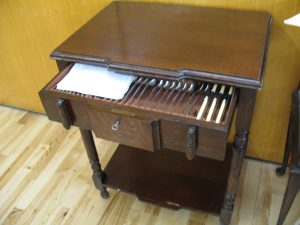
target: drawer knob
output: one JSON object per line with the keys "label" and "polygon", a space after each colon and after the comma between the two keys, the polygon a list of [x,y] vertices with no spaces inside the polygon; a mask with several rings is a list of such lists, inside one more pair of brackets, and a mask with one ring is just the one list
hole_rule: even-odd
{"label": "drawer knob", "polygon": [[112,126],[112,130],[117,131],[119,128],[120,122],[118,119]]}
{"label": "drawer knob", "polygon": [[197,128],[194,126],[188,126],[187,135],[187,144],[186,155],[187,159],[191,160],[194,159],[196,150],[196,136]]}
{"label": "drawer knob", "polygon": [[68,109],[66,103],[67,102],[63,99],[58,99],[58,100],[56,104],[58,111],[64,127],[66,128],[64,129],[69,129],[72,123],[71,124],[71,119],[69,115]]}

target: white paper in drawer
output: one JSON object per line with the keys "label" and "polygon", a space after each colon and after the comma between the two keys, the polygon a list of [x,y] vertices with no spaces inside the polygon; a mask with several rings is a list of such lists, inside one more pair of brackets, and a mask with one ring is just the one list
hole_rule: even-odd
{"label": "white paper in drawer", "polygon": [[69,72],[57,85],[57,89],[78,92],[83,94],[92,95],[100,97],[119,100],[122,99],[128,90],[135,77],[130,75],[116,73],[105,68],[97,66],[76,63]]}
{"label": "white paper in drawer", "polygon": [[298,13],[298,14],[288,19],[284,20],[284,23],[289,25],[296,26],[300,27],[300,13]]}

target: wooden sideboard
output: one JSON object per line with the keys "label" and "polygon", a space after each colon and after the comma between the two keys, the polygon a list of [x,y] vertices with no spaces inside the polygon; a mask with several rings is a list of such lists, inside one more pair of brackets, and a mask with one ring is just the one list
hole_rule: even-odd
{"label": "wooden sideboard", "polygon": [[[246,148],[257,91],[262,87],[264,66],[266,58],[271,21],[269,13],[162,4],[125,2],[113,2],[52,52],[51,57],[56,60],[60,73],[41,90],[40,96],[49,119],[62,123],[66,127],[79,126],[93,172],[93,179],[103,198],[109,197],[106,187],[110,187],[136,194],[140,199],[173,208],[188,208],[216,213],[221,212],[220,220],[222,224],[229,224],[232,213],[238,180]],[[167,90],[157,91],[158,98],[148,98],[158,87],[132,86],[133,93],[126,94],[123,102],[69,91],[61,91],[55,86],[69,71],[75,63],[89,64],[108,68],[110,70],[135,75],[145,82],[150,79],[177,84],[195,85],[199,92],[187,93]],[[206,96],[214,98],[212,91],[206,92],[199,89],[204,84],[211,89],[212,85],[231,87],[233,91],[227,99],[227,105],[221,121],[197,119],[197,113]],[[121,143],[105,169],[101,168],[96,148],[93,140],[92,130],[97,137]],[[236,118],[234,122],[236,131],[233,145],[227,143],[229,132],[236,112]],[[175,109],[169,99],[158,100],[178,94]],[[193,96],[198,96],[195,104],[191,104]],[[188,105],[191,113],[183,113]],[[220,110],[220,103],[216,108]]]}

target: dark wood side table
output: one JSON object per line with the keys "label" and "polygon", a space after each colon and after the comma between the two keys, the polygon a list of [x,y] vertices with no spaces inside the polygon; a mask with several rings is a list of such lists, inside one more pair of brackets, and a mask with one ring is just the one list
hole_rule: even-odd
{"label": "dark wood side table", "polygon": [[[268,13],[150,3],[124,2],[113,2],[51,53],[51,57],[57,61],[60,72],[39,94],[49,119],[63,123],[66,128],[73,126],[79,127],[93,171],[93,179],[103,198],[109,197],[105,187],[112,187],[138,194],[139,198],[167,206],[184,207],[221,213],[220,220],[222,225],[228,225],[232,215],[236,191],[247,143],[257,92],[262,87],[264,70],[271,24],[271,17]],[[117,104],[94,97],[56,91],[55,86],[75,62],[104,66],[111,70],[168,80],[177,80],[184,79],[228,85],[236,88],[235,98],[228,112],[226,123],[219,124],[185,118],[168,112],[154,111]],[[120,145],[107,167],[102,170],[91,132],[94,131],[97,137],[107,139],[131,146]],[[231,123],[237,104],[237,113],[235,122],[236,132],[232,149],[226,152],[226,145]],[[121,117],[130,128],[122,130],[115,136],[111,129],[110,118]],[[165,179],[161,176],[153,180],[152,172],[158,175],[164,173]],[[190,161],[184,159],[185,155],[194,160]],[[146,175],[146,169],[144,165],[151,169]],[[174,199],[165,199],[166,194]],[[170,175],[173,179],[166,182]],[[164,192],[159,190],[164,185]],[[193,156],[192,151],[197,157]]]}
{"label": "dark wood side table", "polygon": [[289,211],[296,196],[300,189],[300,82],[298,89],[292,93],[292,104],[289,123],[288,132],[285,151],[282,166],[276,169],[277,174],[280,176],[284,174],[286,169],[291,154],[291,166],[289,178],[283,201],[280,212],[278,220],[277,225],[282,225]]}

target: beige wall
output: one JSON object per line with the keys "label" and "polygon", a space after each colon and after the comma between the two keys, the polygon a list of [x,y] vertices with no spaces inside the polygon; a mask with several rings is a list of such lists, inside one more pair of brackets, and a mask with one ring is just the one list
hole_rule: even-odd
{"label": "beige wall", "polygon": [[21,0],[0,0],[0,51],[0,104],[5,104],[36,111],[43,111],[37,92],[58,72],[54,61],[49,59],[51,51],[110,2],[110,0],[51,0],[47,1],[41,0],[31,0],[27,1]]}
{"label": "beige wall", "polygon": [[[67,0],[61,1],[57,0],[47,1],[38,0],[26,1],[17,1],[1,0],[0,5],[0,79],[0,103],[37,111],[43,111],[42,107],[37,94],[42,87],[57,71],[54,61],[49,59],[49,54],[53,49],[111,1],[107,0],[91,0],[87,1],[81,0]],[[287,127],[290,104],[290,96],[291,90],[295,89],[300,78],[300,29],[283,25],[282,20],[300,12],[300,0],[178,0],[160,0],[156,2],[162,2],[208,6],[227,8],[261,10],[270,12],[273,17],[273,26],[263,90],[259,92],[250,137],[248,152],[249,156],[262,158],[274,161],[280,161],[283,153]]]}

